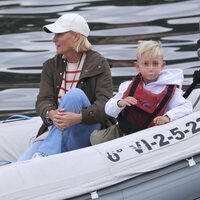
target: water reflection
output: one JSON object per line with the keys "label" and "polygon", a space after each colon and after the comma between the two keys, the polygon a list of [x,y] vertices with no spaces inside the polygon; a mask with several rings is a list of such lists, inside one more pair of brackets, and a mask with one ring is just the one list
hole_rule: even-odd
{"label": "water reflection", "polygon": [[92,31],[91,36],[128,36],[132,35],[151,34],[157,33],[168,32],[172,29],[168,28],[167,28],[155,26],[143,26],[139,27],[133,27],[121,28],[117,28],[102,30]]}
{"label": "water reflection", "polygon": [[35,101],[38,90],[41,70],[43,62],[55,54],[55,47],[51,41],[53,36],[52,34],[47,34],[42,31],[42,25],[52,22],[60,15],[67,12],[77,12],[84,16],[89,23],[91,30],[90,40],[94,46],[94,50],[98,51],[104,55],[112,66],[112,72],[115,88],[122,81],[128,79],[137,73],[132,63],[135,58],[136,49],[138,40],[145,39],[150,39],[161,40],[164,48],[165,58],[168,67],[177,67],[184,70],[185,78],[184,86],[190,84],[194,70],[199,69],[200,63],[196,55],[197,45],[197,40],[200,39],[198,23],[200,18],[200,5],[199,0],[177,1],[155,1],[141,0],[133,1],[127,0],[123,1],[119,0],[112,0],[108,1],[100,0],[59,0],[55,1],[43,0],[5,0],[0,2],[0,88],[0,118],[5,117],[6,113],[10,114],[13,110],[21,112],[34,110]]}

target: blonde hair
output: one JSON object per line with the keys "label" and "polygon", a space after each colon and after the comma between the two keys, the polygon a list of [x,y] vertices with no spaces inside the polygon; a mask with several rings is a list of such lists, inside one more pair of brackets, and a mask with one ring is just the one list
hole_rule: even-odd
{"label": "blonde hair", "polygon": [[139,60],[144,53],[148,52],[150,57],[154,57],[159,56],[162,60],[163,58],[163,50],[161,44],[161,43],[162,42],[158,41],[149,40],[145,41],[142,40],[137,43],[139,43],[137,53],[137,59]]}
{"label": "blonde hair", "polygon": [[92,45],[91,44],[88,40],[87,37],[86,37],[82,35],[80,35],[80,38],[75,42],[74,43],[74,48],[77,53],[80,52],[86,52],[92,49]]}

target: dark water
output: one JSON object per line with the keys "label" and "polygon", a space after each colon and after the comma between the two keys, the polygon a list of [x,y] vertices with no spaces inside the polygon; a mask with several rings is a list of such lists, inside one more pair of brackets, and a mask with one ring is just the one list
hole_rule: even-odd
{"label": "dark water", "polygon": [[55,49],[51,40],[53,35],[44,33],[41,27],[45,24],[52,22],[59,16],[67,12],[76,12],[84,16],[87,20],[91,29],[91,34],[89,38],[95,49],[104,55],[112,66],[112,74],[115,87],[122,81],[128,79],[136,73],[132,65],[134,59],[138,40],[147,39],[160,40],[163,44],[166,60],[168,67],[176,67],[183,69],[185,77],[184,85],[190,84],[192,80],[192,75],[195,70],[200,68],[200,62],[197,57],[197,40],[200,39],[199,29],[200,11],[200,0],[179,1],[167,0],[162,1],[154,0],[68,0],[59,0],[55,1],[43,0],[6,0],[0,2],[0,118],[2,119],[12,114],[23,113],[34,115],[35,113],[34,106],[38,90],[41,70],[43,62],[55,54]]}

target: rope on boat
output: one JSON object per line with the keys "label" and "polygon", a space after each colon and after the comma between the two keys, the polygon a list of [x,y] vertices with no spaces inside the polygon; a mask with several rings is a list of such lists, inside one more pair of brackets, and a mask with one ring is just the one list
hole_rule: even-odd
{"label": "rope on boat", "polygon": [[0,166],[10,164],[13,162],[5,160],[0,160]]}
{"label": "rope on boat", "polygon": [[199,102],[200,100],[200,95],[199,95],[193,106],[193,108],[195,108]]}
{"label": "rope on boat", "polygon": [[32,117],[26,115],[16,114],[17,115],[13,115],[4,120],[0,121],[0,123],[5,123],[14,121],[23,120],[28,120],[32,118]]}

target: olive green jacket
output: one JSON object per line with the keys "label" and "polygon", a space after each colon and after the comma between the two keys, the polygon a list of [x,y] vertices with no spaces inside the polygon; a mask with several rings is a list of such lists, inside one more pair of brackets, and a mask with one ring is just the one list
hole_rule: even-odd
{"label": "olive green jacket", "polygon": [[[86,53],[86,57],[80,76],[79,80],[76,87],[83,90],[91,102],[91,106],[82,110],[82,123],[89,124],[100,123],[102,126],[102,128],[106,128],[114,123],[114,120],[106,115],[104,109],[105,103],[111,98],[113,94],[113,90],[112,79],[109,65],[105,58],[98,53],[94,51],[90,51]],[[62,81],[63,74],[66,68],[67,61],[61,57],[63,55],[56,55],[56,56],[48,60],[43,64],[43,68],[41,76],[40,87],[39,93],[37,97],[36,105],[36,109],[38,113],[41,117],[44,122],[37,135],[39,135],[46,131],[48,126],[50,125],[46,119],[46,111],[53,109],[57,109],[58,105],[57,98]]]}

